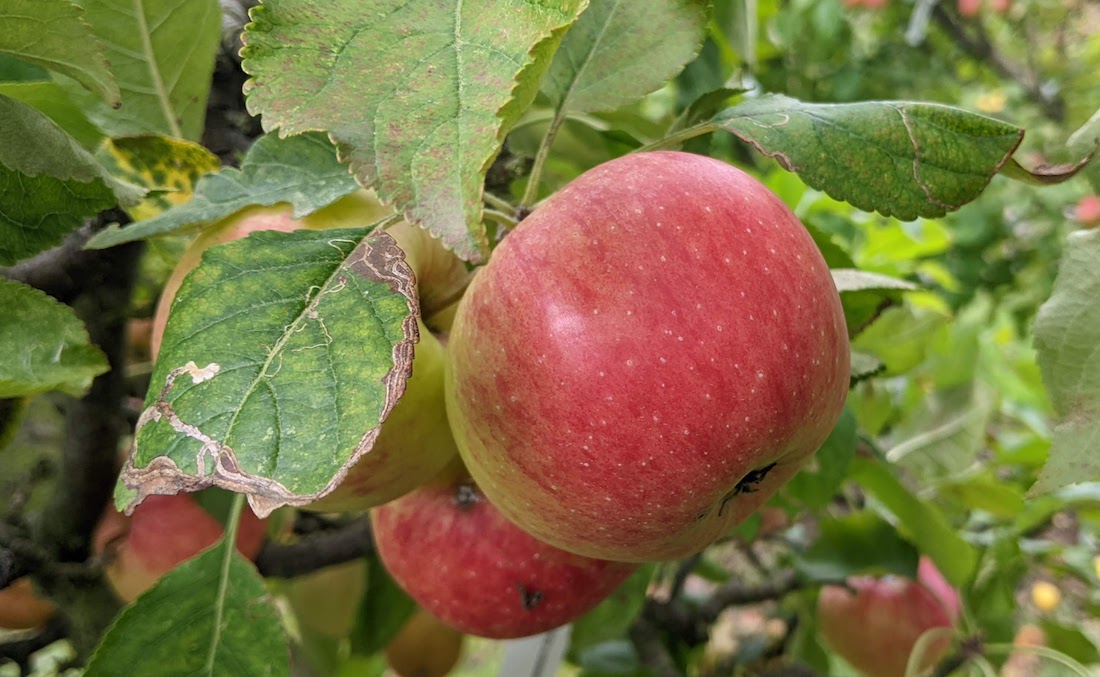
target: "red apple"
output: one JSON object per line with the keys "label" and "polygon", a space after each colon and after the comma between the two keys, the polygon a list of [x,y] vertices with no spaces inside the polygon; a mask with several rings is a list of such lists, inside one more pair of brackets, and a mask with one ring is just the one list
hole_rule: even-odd
{"label": "red apple", "polygon": [[424,609],[461,632],[497,639],[521,637],[541,633],[568,623],[597,605],[636,569],[635,565],[588,558],[554,548],[537,540],[505,519],[464,474],[447,471],[427,484],[394,501],[371,511],[377,551],[394,580]]}
{"label": "red apple", "polygon": [[[909,657],[917,641],[923,633],[932,628],[950,628],[960,612],[958,593],[949,585],[931,562],[922,558],[917,581],[897,576],[849,578],[848,584],[854,592],[840,586],[826,586],[821,590],[818,607],[819,629],[826,642],[835,652],[868,677],[904,677]],[[930,667],[943,657],[950,645],[950,637],[934,639],[923,656],[921,663],[922,668]]]}
{"label": "red apple", "polygon": [[957,0],[957,10],[961,16],[969,18],[977,16],[981,11],[983,0]]}
{"label": "red apple", "polygon": [[0,629],[13,630],[24,630],[42,627],[58,612],[57,607],[47,599],[39,595],[34,589],[30,578],[24,577],[16,580],[6,587],[0,590]]}
{"label": "red apple", "polygon": [[[434,475],[457,453],[447,422],[443,393],[444,347],[422,321],[418,322],[420,339],[415,348],[413,371],[403,397],[391,413],[370,451],[351,470],[337,490],[305,508],[320,511],[362,510],[396,498]],[[198,265],[204,252],[214,245],[237,239],[259,230],[291,231],[302,228],[317,230],[368,225],[391,213],[369,191],[359,191],[300,220],[293,219],[290,204],[249,208],[205,229],[185,252],[164,289],[157,310],[151,345],[154,357],[157,353],[173,300],[187,274]],[[401,222],[386,231],[395,238],[416,276],[421,307],[425,312],[440,308],[465,284],[467,273],[463,263],[424,230]]]}
{"label": "red apple", "polygon": [[1075,220],[1083,225],[1092,226],[1100,224],[1100,196],[1093,194],[1083,197],[1076,205],[1074,211]]}
{"label": "red apple", "polygon": [[[112,588],[123,602],[130,603],[155,584],[161,576],[215,543],[223,534],[223,526],[189,494],[154,495],[145,499],[128,519],[109,505],[93,537],[93,551],[104,558],[106,575]],[[241,554],[250,559],[255,559],[266,536],[266,522],[256,517],[246,506],[241,515],[236,544]]]}
{"label": "red apple", "polygon": [[472,283],[459,308],[449,344],[448,413],[462,456],[479,486],[504,515],[541,540],[578,554],[622,561],[664,560],[697,553],[753,512],[806,462],[829,434],[845,402],[849,380],[849,349],[842,304],[826,264],[805,228],[781,200],[748,174],[718,160],[679,151],[627,155],[592,169],[555,194],[508,235]]}

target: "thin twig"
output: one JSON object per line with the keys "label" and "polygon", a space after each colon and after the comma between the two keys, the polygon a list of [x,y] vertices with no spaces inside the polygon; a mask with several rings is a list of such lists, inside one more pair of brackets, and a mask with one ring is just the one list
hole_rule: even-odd
{"label": "thin twig", "polygon": [[302,537],[299,541],[289,544],[267,543],[260,552],[255,563],[261,575],[288,578],[300,576],[327,567],[361,558],[373,551],[373,542],[369,519],[364,517],[333,530],[314,532]]}
{"label": "thin twig", "polygon": [[643,664],[647,666],[656,677],[683,677],[684,673],[675,664],[657,629],[643,616],[637,619],[630,628],[629,637]]}

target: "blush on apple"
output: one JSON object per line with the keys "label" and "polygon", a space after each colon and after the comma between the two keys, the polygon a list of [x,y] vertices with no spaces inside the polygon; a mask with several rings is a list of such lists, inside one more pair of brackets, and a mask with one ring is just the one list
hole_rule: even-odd
{"label": "blush on apple", "polygon": [[464,473],[447,468],[439,477],[394,501],[374,509],[371,514],[377,550],[391,576],[421,607],[461,632],[497,639],[521,637],[541,633],[568,623],[597,605],[636,569],[635,565],[582,557],[541,543],[505,519]]}
{"label": "blush on apple", "polygon": [[459,308],[449,343],[448,414],[463,458],[479,486],[504,515],[541,540],[578,554],[622,561],[666,560],[699,552],[754,511],[804,464],[829,434],[845,402],[849,380],[849,347],[842,307],[829,270],[808,232],[781,200],[748,174],[718,160],[679,151],[627,155],[592,169],[550,198],[509,234],[475,278]]}
{"label": "blush on apple", "polygon": [[[137,506],[129,518],[108,506],[93,536],[93,551],[104,559],[107,580],[121,601],[130,603],[155,584],[161,576],[215,543],[223,536],[223,526],[189,494],[152,495]],[[246,505],[242,512],[237,535],[237,548],[246,558],[255,559],[266,536],[266,521],[258,519]]]}
{"label": "blush on apple", "polygon": [[[826,586],[821,590],[818,607],[819,630],[828,645],[840,656],[868,677],[904,677],[911,652],[921,635],[931,628],[950,628],[959,615],[959,596],[929,559],[922,558],[918,571],[918,581],[896,576],[848,578],[849,589],[839,586]],[[950,645],[949,636],[933,640],[922,658],[921,667],[929,667],[943,657]]]}

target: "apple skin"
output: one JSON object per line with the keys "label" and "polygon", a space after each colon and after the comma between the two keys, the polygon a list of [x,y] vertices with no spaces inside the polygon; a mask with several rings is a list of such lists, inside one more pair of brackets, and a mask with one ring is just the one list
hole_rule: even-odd
{"label": "apple skin", "polygon": [[749,175],[716,159],[680,152],[653,152],[624,156],[588,171],[546,201],[509,235],[474,279],[458,309],[448,348],[447,408],[460,452],[476,482],[504,515],[541,540],[582,555],[624,561],[668,560],[699,552],[753,512],[803,465],[829,434],[845,403],[849,380],[849,345],[841,303],[829,270],[810,235],[782,201]]}
{"label": "apple skin", "polygon": [[569,553],[540,542],[506,520],[463,473],[448,469],[435,479],[399,499],[371,511],[376,547],[384,565],[396,581],[421,607],[449,625],[465,633],[496,639],[523,637],[544,632],[574,620],[606,598],[636,569],[636,565],[588,558]]}
{"label": "apple skin", "polygon": [[58,613],[58,609],[53,603],[39,595],[34,589],[31,578],[25,577],[16,580],[6,587],[0,590],[0,629],[13,630],[26,630],[40,628]]}
{"label": "apple skin", "polygon": [[[129,518],[108,506],[93,536],[93,552],[104,559],[107,580],[121,602],[131,603],[157,582],[161,576],[215,543],[223,536],[223,526],[189,494],[151,495],[137,506]],[[266,520],[260,520],[246,505],[241,514],[236,543],[238,551],[250,560],[256,557],[266,537]]]}
{"label": "apple skin", "polygon": [[384,650],[390,668],[401,677],[444,677],[451,672],[460,658],[465,637],[459,630],[452,628],[425,611],[418,609]]}
{"label": "apple skin", "polygon": [[[856,593],[840,586],[824,586],[820,593],[818,607],[819,630],[826,642],[835,652],[868,677],[904,677],[909,657],[917,641],[926,630],[939,627],[950,628],[958,617],[959,603],[958,593],[949,585],[931,562],[922,558],[918,581],[896,576],[849,578],[848,584]],[[950,638],[944,637],[932,641],[922,660],[922,668],[927,668],[943,657],[950,645]]]}
{"label": "apple skin", "polygon": [[1079,200],[1074,209],[1074,219],[1083,225],[1090,226],[1100,225],[1100,195],[1087,195]]}
{"label": "apple skin", "polygon": [[323,568],[295,578],[289,584],[286,595],[299,625],[321,635],[338,639],[347,637],[353,629],[360,602],[366,590],[366,563],[362,558]]}
{"label": "apple skin", "polygon": [[[445,348],[422,321],[418,321],[420,339],[416,346],[413,369],[404,395],[387,419],[372,449],[353,467],[338,489],[303,509],[330,512],[363,510],[396,498],[437,473],[457,452],[446,418],[443,385]],[[361,190],[301,219],[294,220],[290,204],[247,208],[205,229],[185,251],[162,293],[153,326],[151,348],[154,358],[158,352],[171,305],[186,275],[199,264],[203,253],[212,246],[240,238],[260,230],[291,231],[304,228],[317,230],[365,226],[392,214],[370,191]],[[387,229],[405,253],[406,259],[416,276],[421,309],[430,312],[447,303],[468,277],[463,263],[423,229],[401,222]]]}

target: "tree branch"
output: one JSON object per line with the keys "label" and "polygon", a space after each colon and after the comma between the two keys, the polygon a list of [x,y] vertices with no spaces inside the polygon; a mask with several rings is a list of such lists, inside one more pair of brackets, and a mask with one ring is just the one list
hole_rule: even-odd
{"label": "tree branch", "polygon": [[369,519],[364,517],[334,529],[309,533],[293,544],[277,544],[269,542],[264,545],[255,562],[260,575],[289,578],[303,575],[319,569],[361,558],[373,551],[373,541]]}
{"label": "tree branch", "polygon": [[637,619],[629,630],[629,637],[643,664],[650,668],[656,677],[684,677],[684,673],[675,664],[656,628],[643,616]]}

